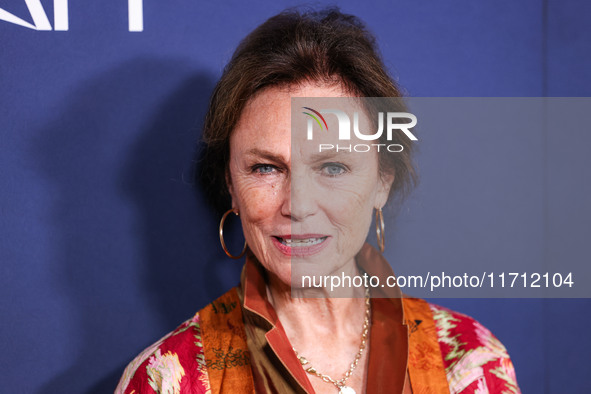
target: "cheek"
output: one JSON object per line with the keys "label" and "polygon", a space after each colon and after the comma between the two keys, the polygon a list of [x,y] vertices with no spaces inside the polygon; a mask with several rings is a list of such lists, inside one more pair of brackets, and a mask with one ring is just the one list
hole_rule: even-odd
{"label": "cheek", "polygon": [[363,210],[369,206],[373,206],[373,202],[375,199],[377,188],[377,184],[371,176],[367,175],[351,177],[342,187],[329,191],[329,197],[326,199],[330,200],[333,211],[337,211],[350,217],[356,213]]}
{"label": "cheek", "polygon": [[364,241],[370,224],[372,219],[372,215],[377,188],[377,184],[372,177],[368,175],[351,180],[347,187],[339,190],[334,190],[329,196],[325,196],[330,203],[324,204],[324,208],[333,224],[339,229],[340,234],[345,237],[340,240],[343,244],[347,244],[351,243],[357,245],[357,240]]}
{"label": "cheek", "polygon": [[281,186],[278,181],[258,180],[239,180],[235,185],[235,203],[246,225],[250,225],[271,220],[279,212],[281,204],[280,193]]}

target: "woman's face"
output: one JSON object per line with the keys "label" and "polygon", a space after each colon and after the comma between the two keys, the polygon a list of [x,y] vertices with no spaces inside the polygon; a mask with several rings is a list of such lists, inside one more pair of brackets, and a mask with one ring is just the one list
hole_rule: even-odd
{"label": "woman's face", "polygon": [[[230,156],[228,181],[233,207],[239,211],[245,237],[249,247],[263,266],[285,284],[291,284],[292,262],[298,274],[317,275],[330,275],[342,271],[355,274],[354,258],[364,243],[371,223],[373,208],[380,208],[385,204],[393,177],[381,177],[378,170],[378,153],[374,150],[360,154],[330,151],[320,152],[305,140],[305,130],[291,135],[291,97],[350,97],[340,86],[320,86],[313,83],[287,89],[273,87],[262,91],[248,102],[230,139]],[[329,127],[336,126],[336,116],[326,116]],[[294,277],[293,286],[300,287],[299,281]],[[351,144],[362,142],[353,138]]]}

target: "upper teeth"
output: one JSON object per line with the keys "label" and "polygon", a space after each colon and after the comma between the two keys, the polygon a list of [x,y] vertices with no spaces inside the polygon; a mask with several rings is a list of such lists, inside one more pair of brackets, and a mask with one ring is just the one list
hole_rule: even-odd
{"label": "upper teeth", "polygon": [[325,238],[326,237],[320,237],[322,238],[318,238],[296,239],[281,239],[281,242],[286,245],[293,247],[305,246],[309,246],[321,243]]}

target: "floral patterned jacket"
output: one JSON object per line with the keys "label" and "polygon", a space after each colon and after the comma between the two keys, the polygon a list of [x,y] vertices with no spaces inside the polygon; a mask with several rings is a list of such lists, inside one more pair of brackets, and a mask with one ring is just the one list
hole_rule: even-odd
{"label": "floral patterned jacket", "polygon": [[[184,393],[216,393],[221,392],[254,393],[248,347],[241,332],[240,320],[228,321],[228,326],[220,330],[231,333],[239,341],[228,344],[225,351],[215,347],[208,352],[204,343],[203,322],[212,311],[218,314],[231,316],[236,311],[234,318],[241,319],[239,301],[234,300],[215,301],[136,357],[126,368],[114,393],[118,394],[161,393],[171,394]],[[411,385],[414,393],[430,392],[435,393],[443,392],[468,394],[501,393],[520,393],[517,383],[513,366],[505,348],[486,328],[470,317],[420,300],[431,313],[442,363],[438,364],[444,371],[447,384],[433,388],[426,383],[427,390],[415,387],[414,381]],[[428,358],[433,356],[419,343],[409,349],[409,368],[429,370],[433,363]],[[421,320],[409,321],[409,337],[424,324]],[[220,298],[228,297],[232,290]]]}

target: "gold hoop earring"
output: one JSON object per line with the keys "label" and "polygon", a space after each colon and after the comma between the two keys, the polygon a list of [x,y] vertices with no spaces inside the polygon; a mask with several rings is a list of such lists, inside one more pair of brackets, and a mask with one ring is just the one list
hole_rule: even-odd
{"label": "gold hoop earring", "polygon": [[376,209],[375,218],[376,229],[377,241],[380,252],[383,253],[385,249],[385,229],[383,215],[382,210],[383,209],[380,208]]}
{"label": "gold hoop earring", "polygon": [[246,240],[245,239],[244,247],[241,253],[237,256],[231,254],[227,248],[224,239],[223,235],[223,231],[224,223],[227,217],[230,213],[234,213],[235,215],[240,216],[239,215],[238,211],[234,209],[231,209],[224,213],[220,222],[219,229],[219,235],[221,244],[224,251],[227,255],[229,257],[233,259],[239,259],[244,256],[245,252],[246,252],[247,246]]}

